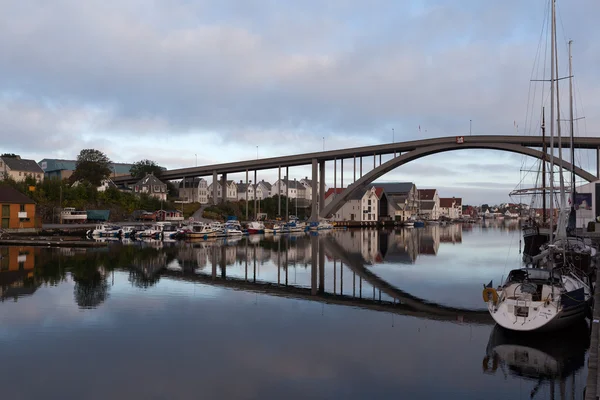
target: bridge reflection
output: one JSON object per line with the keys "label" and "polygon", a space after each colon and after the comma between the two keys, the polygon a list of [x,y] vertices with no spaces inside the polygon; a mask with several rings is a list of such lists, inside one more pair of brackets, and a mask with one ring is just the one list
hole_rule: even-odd
{"label": "bridge reflection", "polygon": [[[372,271],[372,266],[379,264],[406,265],[414,264],[418,257],[436,255],[440,246],[451,246],[462,241],[462,224],[435,226],[425,229],[333,231],[327,233],[274,236],[258,235],[230,240],[220,240],[189,242],[132,242],[127,245],[116,244],[105,249],[45,249],[9,250],[15,257],[4,257],[0,277],[2,300],[33,294],[42,283],[56,284],[70,276],[75,283],[74,299],[81,308],[94,308],[109,298],[111,270],[128,271],[128,281],[136,287],[148,288],[166,278],[273,295],[362,308],[430,319],[486,324],[491,324],[492,320],[486,310],[454,307],[434,303],[417,297],[392,285]],[[26,251],[31,254],[26,269],[19,261],[19,254]],[[37,255],[33,271],[33,254]]]}

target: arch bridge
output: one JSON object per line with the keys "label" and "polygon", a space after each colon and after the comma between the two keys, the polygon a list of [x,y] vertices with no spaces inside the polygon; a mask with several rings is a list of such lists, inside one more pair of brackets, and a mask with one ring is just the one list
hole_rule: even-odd
{"label": "arch bridge", "polygon": [[[545,149],[551,145],[551,138],[538,136],[502,135],[474,135],[472,136],[453,136],[326,151],[202,166],[169,170],[163,173],[162,178],[168,180],[212,176],[215,183],[221,174],[221,185],[227,183],[227,173],[246,173],[246,183],[248,183],[248,173],[254,171],[254,186],[257,181],[256,176],[258,170],[278,169],[278,175],[281,180],[281,169],[285,168],[285,176],[289,176],[289,167],[308,165],[312,166],[311,194],[312,206],[311,218],[315,220],[319,217],[325,217],[337,211],[354,191],[364,187],[386,173],[408,162],[433,154],[464,149],[481,149],[507,151],[542,159],[545,153]],[[343,166],[345,160],[350,160],[354,164],[352,183],[325,208],[324,200],[325,162],[334,161],[334,183],[336,179],[338,160],[341,166],[340,173],[340,187],[344,187]],[[594,181],[600,174],[600,157],[597,157],[596,176],[565,161],[554,157],[555,163],[570,171],[574,168],[576,174],[587,181]],[[575,148],[595,150],[600,155],[600,137],[574,137],[573,144]],[[373,168],[363,176],[363,161],[365,157],[373,158]],[[115,183],[133,184],[136,180],[130,176],[123,176],[114,178]],[[559,141],[563,148],[569,148],[570,138],[564,137]],[[217,185],[213,185],[212,199],[215,204],[218,200]],[[393,155],[392,160],[382,163],[382,155]],[[226,191],[222,190],[222,201],[226,201]],[[559,140],[555,138],[553,146],[558,146]],[[278,212],[281,216],[281,202]],[[549,161],[549,155],[544,156]],[[376,164],[379,155],[379,165]]]}

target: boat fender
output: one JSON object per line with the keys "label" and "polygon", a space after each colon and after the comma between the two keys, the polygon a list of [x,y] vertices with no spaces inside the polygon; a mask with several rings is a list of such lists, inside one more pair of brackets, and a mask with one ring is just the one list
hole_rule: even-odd
{"label": "boat fender", "polygon": [[495,288],[484,288],[482,293],[483,301],[486,303],[490,301],[490,295],[494,305],[498,302],[498,294]]}
{"label": "boat fender", "polygon": [[[487,372],[490,368],[490,357],[486,356],[483,360],[482,366],[483,372]],[[495,356],[492,359],[492,363],[490,372],[494,373],[497,370],[498,366],[498,358],[499,357]]]}

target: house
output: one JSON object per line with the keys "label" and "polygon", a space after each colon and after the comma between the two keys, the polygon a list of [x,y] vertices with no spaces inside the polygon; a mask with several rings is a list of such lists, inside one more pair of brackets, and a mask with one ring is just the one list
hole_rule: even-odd
{"label": "house", "polygon": [[[53,159],[42,159],[38,164],[41,168],[46,178],[66,179],[70,177],[75,170],[77,161],[75,160]],[[133,164],[121,163],[110,163],[111,177],[115,177],[127,175],[130,175],[130,170]]]}
{"label": "house", "polygon": [[257,195],[259,200],[263,200],[268,197],[272,197],[271,190],[272,192],[272,185],[268,182],[261,180],[258,184],[257,191]]}
{"label": "house", "polygon": [[438,193],[436,189],[418,189],[417,192],[419,208],[419,214],[424,218],[432,220],[437,220],[439,217],[439,212],[440,202]]}
{"label": "house", "polygon": [[184,219],[183,213],[179,210],[159,210],[155,212],[155,220],[158,221],[183,221]]}
{"label": "house", "polygon": [[34,160],[23,159],[19,156],[5,156],[0,158],[0,174],[2,179],[12,178],[14,180],[18,182],[23,181],[28,177],[34,178],[35,180],[39,182],[43,181],[44,176],[44,172]]}
{"label": "house", "polygon": [[247,184],[243,183],[241,179],[240,182],[236,184],[237,200],[246,200],[251,201],[255,199],[255,188],[257,193],[260,189],[262,192],[262,189],[255,186],[250,179]]}
{"label": "house", "polygon": [[453,197],[454,198],[439,198],[439,216],[447,218],[452,220],[462,218],[462,199]]}
{"label": "house", "polygon": [[[332,215],[331,219],[335,221],[378,221],[380,215],[379,210],[380,196],[383,196],[383,188],[370,187],[356,190],[351,194],[344,205]],[[333,200],[334,190],[327,190],[325,200],[325,207]]]}
{"label": "house", "polygon": [[[226,184],[226,201],[237,201],[237,187],[236,183],[232,180],[228,180]],[[222,197],[221,182],[217,180],[216,184],[217,186],[217,197],[219,200],[223,198]],[[213,194],[213,186],[214,182],[208,186],[208,198],[212,200]]]}
{"label": "house", "polygon": [[[117,185],[110,179],[106,179],[101,182],[100,186],[96,188],[98,192],[103,192],[110,188],[112,188],[119,189]],[[76,181],[70,186],[75,187],[77,187],[80,183],[82,181]]]}
{"label": "house", "polygon": [[167,197],[167,185],[159,180],[157,177],[152,174],[148,174],[143,178],[141,179],[132,186],[133,192],[135,194],[140,194],[144,193],[161,200],[165,201]]}
{"label": "house", "polygon": [[36,228],[36,205],[34,201],[9,185],[0,185],[0,207],[1,205],[0,215],[1,221],[0,228],[5,229],[31,229]]}
{"label": "house", "polygon": [[208,184],[206,180],[202,178],[185,178],[179,183],[178,192],[179,199],[185,202],[190,203],[190,202],[194,203],[207,204],[208,202]]}
{"label": "house", "polygon": [[391,219],[400,221],[404,221],[416,216],[418,212],[418,195],[416,185],[411,182],[398,182],[394,183],[375,183],[367,186],[370,187],[378,187],[384,189],[387,199],[387,209],[383,210],[387,215]]}
{"label": "house", "polygon": [[284,196],[288,195],[290,199],[300,198],[301,199],[307,199],[306,194],[306,187],[301,183],[295,180],[294,181],[288,180],[287,175],[284,178],[276,181],[272,186],[271,190],[272,196],[279,194],[280,196]]}

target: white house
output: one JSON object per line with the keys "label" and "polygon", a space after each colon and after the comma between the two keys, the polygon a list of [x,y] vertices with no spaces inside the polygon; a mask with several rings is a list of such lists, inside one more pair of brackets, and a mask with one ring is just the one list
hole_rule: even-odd
{"label": "white house", "polygon": [[[337,221],[378,221],[379,211],[379,203],[380,197],[383,192],[382,188],[371,187],[371,188],[360,189],[351,194],[344,205],[332,215],[332,220]],[[325,207],[334,199],[333,190],[328,190],[325,195]]]}
{"label": "white house", "polygon": [[[226,184],[226,197],[227,201],[237,201],[237,187],[236,183],[232,180],[228,180]],[[217,180],[216,184],[217,186],[217,197],[219,201],[222,197],[222,193],[221,182]],[[213,186],[214,182],[208,186],[207,191],[208,198],[212,200],[213,194]]]}
{"label": "white house", "polygon": [[[116,189],[118,188],[116,184],[110,179],[103,179],[101,183],[96,189],[99,192],[103,192],[110,188],[114,188]],[[76,187],[82,182],[80,181],[76,181],[70,186],[75,187]]]}
{"label": "white house", "polygon": [[289,194],[289,198],[292,199],[298,198],[305,199],[306,197],[306,190],[304,185],[297,181],[288,180],[287,176],[282,179],[277,181],[272,185],[271,192],[272,196],[279,194],[281,196],[285,196]]}
{"label": "white house", "polygon": [[419,214],[426,219],[435,220],[439,219],[440,200],[437,189],[418,189]]}
{"label": "white house", "polygon": [[272,197],[271,190],[272,192],[272,185],[268,182],[261,180],[262,181],[258,182],[257,189],[257,193],[258,199],[263,200],[268,197]]}
{"label": "white house", "polygon": [[418,197],[416,185],[411,182],[394,182],[392,183],[372,183],[369,187],[373,186],[384,189],[387,200],[387,210],[381,210],[381,214],[385,214],[392,220],[404,221],[417,215],[418,207]]}
{"label": "white house", "polygon": [[23,159],[19,156],[5,156],[0,158],[0,177],[5,179],[9,177],[18,182],[23,181],[28,177],[31,177],[40,182],[43,181],[44,176],[44,172],[38,164],[33,160],[29,160]]}
{"label": "white house", "polygon": [[462,217],[462,198],[439,198],[439,216],[451,219],[457,219]]}
{"label": "white house", "polygon": [[208,185],[207,181],[203,178],[186,178],[179,183],[179,197],[182,201],[189,202],[204,204],[208,204]]}

